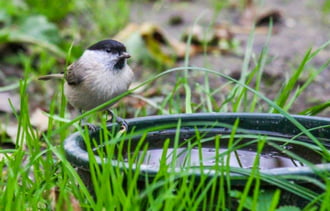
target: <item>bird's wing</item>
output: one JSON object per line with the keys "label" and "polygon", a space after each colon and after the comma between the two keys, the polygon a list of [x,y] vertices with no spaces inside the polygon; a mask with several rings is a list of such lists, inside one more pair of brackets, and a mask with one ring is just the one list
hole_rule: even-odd
{"label": "bird's wing", "polygon": [[66,80],[69,85],[76,85],[80,84],[83,80],[83,76],[76,70],[80,69],[76,66],[80,64],[78,63],[74,63],[70,65],[67,70],[65,74],[65,78]]}

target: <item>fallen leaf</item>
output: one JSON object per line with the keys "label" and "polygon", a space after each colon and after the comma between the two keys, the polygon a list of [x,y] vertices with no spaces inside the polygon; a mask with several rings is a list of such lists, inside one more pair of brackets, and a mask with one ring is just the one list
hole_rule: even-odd
{"label": "fallen leaf", "polygon": [[244,3],[244,9],[242,14],[239,20],[240,25],[245,26],[249,26],[250,28],[255,21],[256,17],[256,7],[252,0],[245,0]]}
{"label": "fallen leaf", "polygon": [[146,23],[141,26],[140,31],[142,38],[144,41],[149,52],[152,56],[155,59],[161,63],[162,63],[168,66],[172,66],[174,65],[175,57],[176,57],[175,52],[168,40],[164,35],[164,33],[160,28],[153,24],[150,24]]}
{"label": "fallen leaf", "polygon": [[18,94],[13,94],[9,92],[0,92],[0,111],[3,112],[7,113],[11,113],[13,112],[9,102],[11,102],[15,110],[18,111],[20,110],[20,98]]}
{"label": "fallen leaf", "polygon": [[[169,42],[175,51],[178,59],[184,58],[188,51],[189,57],[196,55],[198,53],[198,49],[194,46],[193,45],[189,46],[188,47],[186,43],[173,39],[169,39]],[[188,50],[189,48],[189,52]]]}
{"label": "fallen leaf", "polygon": [[122,102],[126,105],[128,106],[126,107],[137,109],[141,109],[145,107],[146,106],[146,102],[142,100],[135,97],[135,95],[133,96],[128,96],[123,99],[122,98]]}
{"label": "fallen leaf", "polygon": [[47,130],[48,128],[48,120],[49,122],[48,116],[45,115],[43,111],[39,108],[38,108],[36,109],[35,109],[31,116],[30,121],[33,126],[37,129],[39,130],[37,131],[43,132]]}
{"label": "fallen leaf", "polygon": [[275,26],[283,22],[283,16],[280,10],[272,9],[267,9],[269,10],[264,10],[258,14],[257,15],[256,22],[256,26],[259,27],[266,26],[267,28],[272,20],[273,25],[275,25]]}
{"label": "fallen leaf", "polygon": [[[235,47],[233,40],[234,34],[230,31],[230,27],[226,25],[217,24],[211,29],[211,33],[205,34],[204,28],[198,25],[188,29],[183,35],[183,41],[174,38],[167,34],[157,25],[150,23],[144,23],[139,25],[134,23],[129,24],[113,38],[125,43],[128,50],[137,61],[153,60],[158,62],[167,66],[173,66],[175,61],[178,59],[184,58],[187,53],[191,57],[199,53],[205,53],[204,44],[208,43],[207,52],[219,51],[223,52],[228,51]],[[191,45],[188,46],[186,42],[189,36],[192,36],[192,40]]]}
{"label": "fallen leaf", "polygon": [[154,61],[160,64],[163,64],[167,66],[171,66],[174,65],[175,57],[175,52],[165,36],[158,26],[150,23],[146,23],[139,25],[132,22],[113,38],[123,42],[132,56],[134,58],[138,61],[143,62]]}
{"label": "fallen leaf", "polygon": [[255,31],[258,34],[267,34],[269,30],[269,26],[272,21],[273,29],[272,33],[276,33],[279,31],[279,27],[278,27],[283,20],[283,16],[281,11],[276,9],[270,8],[256,7],[252,0],[246,0],[243,12],[239,20],[240,26],[233,26],[232,29],[234,33],[250,33],[250,32],[253,28],[253,26],[256,26]]}
{"label": "fallen leaf", "polygon": [[[66,210],[81,211],[82,209],[79,202],[73,195],[69,193],[69,199],[63,200],[60,208],[62,208],[59,210]],[[58,187],[54,187],[50,190],[49,195],[49,197],[51,201],[51,204],[52,210],[56,210],[59,208],[58,205],[60,192],[59,194],[59,189]]]}
{"label": "fallen leaf", "polygon": [[13,145],[13,147],[16,143],[18,130],[18,124],[14,123],[9,123],[11,124],[2,124],[0,128],[1,140],[0,139],[1,145],[7,145],[5,146]]}
{"label": "fallen leaf", "polygon": [[[231,31],[230,26],[223,24],[215,24],[214,26],[205,28],[199,25],[195,25],[187,30],[183,35],[182,39],[185,43],[191,36],[191,43],[194,48],[195,53],[204,53],[205,51],[210,52],[217,51],[222,52],[231,51],[234,47],[234,35]],[[207,49],[205,49],[205,45],[207,45]]]}

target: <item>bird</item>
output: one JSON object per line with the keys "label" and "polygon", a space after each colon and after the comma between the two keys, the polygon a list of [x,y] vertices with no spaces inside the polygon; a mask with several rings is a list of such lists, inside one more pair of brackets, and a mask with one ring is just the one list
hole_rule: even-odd
{"label": "bird", "polygon": [[[63,73],[52,74],[41,76],[37,79],[41,80],[60,79],[65,79],[64,89],[64,93],[69,103],[81,113],[94,108],[106,102],[127,91],[134,78],[134,74],[127,61],[131,56],[127,51],[125,45],[118,41],[110,39],[106,39],[95,43],[86,49],[77,61],[68,66],[66,71]],[[125,120],[116,116],[116,120],[124,130],[127,130],[128,126]],[[115,116],[109,108],[112,104],[107,109],[112,118]],[[86,124],[92,130],[96,128],[93,124]]]}

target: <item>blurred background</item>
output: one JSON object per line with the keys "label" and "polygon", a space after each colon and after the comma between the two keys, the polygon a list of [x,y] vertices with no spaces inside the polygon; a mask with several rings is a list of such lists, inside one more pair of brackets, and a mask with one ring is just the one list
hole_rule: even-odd
{"label": "blurred background", "polygon": [[[17,126],[16,115],[22,111],[22,98],[27,97],[28,105],[24,110],[30,113],[32,124],[41,131],[47,130],[48,117],[42,113],[52,111],[66,118],[72,118],[74,111],[68,106],[68,112],[55,107],[65,103],[61,94],[63,84],[59,81],[45,82],[38,81],[37,77],[44,74],[64,72],[67,66],[77,59],[85,48],[102,39],[116,39],[125,43],[132,57],[129,61],[136,75],[135,81],[132,87],[170,68],[189,66],[205,67],[222,73],[240,81],[243,71],[251,71],[244,83],[254,88],[276,102],[286,85],[285,92],[292,91],[288,96],[296,95],[298,89],[298,96],[281,104],[288,112],[330,117],[329,102],[330,97],[329,72],[330,47],[323,48],[311,61],[303,60],[310,48],[317,49],[330,39],[330,0],[313,1],[307,0],[254,0],[147,0],[133,1],[119,0],[115,1],[105,0],[59,0],[55,1],[33,0],[0,0],[0,130],[2,136],[14,136]],[[184,102],[187,90],[181,85],[185,83],[190,85],[192,112],[211,112],[251,111],[248,105],[233,108],[229,102],[234,98],[232,92],[235,85],[223,78],[210,76],[200,71],[189,71],[184,74],[174,73],[153,81],[116,104],[117,113],[126,118],[158,114],[187,112]],[[270,107],[258,101],[253,112],[268,112]],[[291,79],[295,80],[292,86],[286,86]],[[301,87],[305,88],[300,92]]]}

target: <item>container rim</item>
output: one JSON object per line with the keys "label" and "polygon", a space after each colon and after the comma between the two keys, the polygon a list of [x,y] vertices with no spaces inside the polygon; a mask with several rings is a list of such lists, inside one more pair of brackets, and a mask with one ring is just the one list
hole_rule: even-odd
{"label": "container rim", "polygon": [[[126,120],[128,124],[129,128],[133,127],[141,129],[156,125],[175,123],[180,119],[182,123],[189,122],[202,122],[207,124],[215,121],[227,124],[233,124],[239,118],[239,127],[245,129],[258,133],[273,133],[284,134],[293,136],[302,132],[287,118],[280,114],[258,113],[195,113],[193,114],[176,114],[151,116],[128,119]],[[89,166],[88,152],[84,148],[84,140],[78,131],[65,139],[63,146],[67,158],[72,165],[82,169],[88,170]],[[298,121],[302,126],[311,131],[314,136],[321,139],[330,150],[330,118],[322,117],[295,115],[290,116]],[[330,162],[323,164],[315,164],[312,168],[307,166],[301,167],[283,167],[271,169],[260,170],[261,174],[273,175],[294,178],[295,175],[315,177],[317,172],[330,172]],[[142,164],[138,168],[141,174],[153,177],[157,173],[157,169],[153,168],[146,164]],[[235,172],[229,174],[231,178],[241,184],[247,175],[233,171]],[[215,170],[205,169],[204,175],[212,177],[218,174]],[[189,173],[198,177],[201,173],[200,168],[189,169]],[[120,166],[129,167],[128,163],[120,162],[112,159],[111,164]],[[96,162],[99,164],[104,163],[99,156],[95,155]],[[117,123],[109,123],[106,128],[118,127]],[[90,136],[100,131],[101,127],[93,132],[90,132]],[[174,168],[174,172],[181,172],[182,168]],[[136,170],[137,166],[133,165],[132,168]]]}

